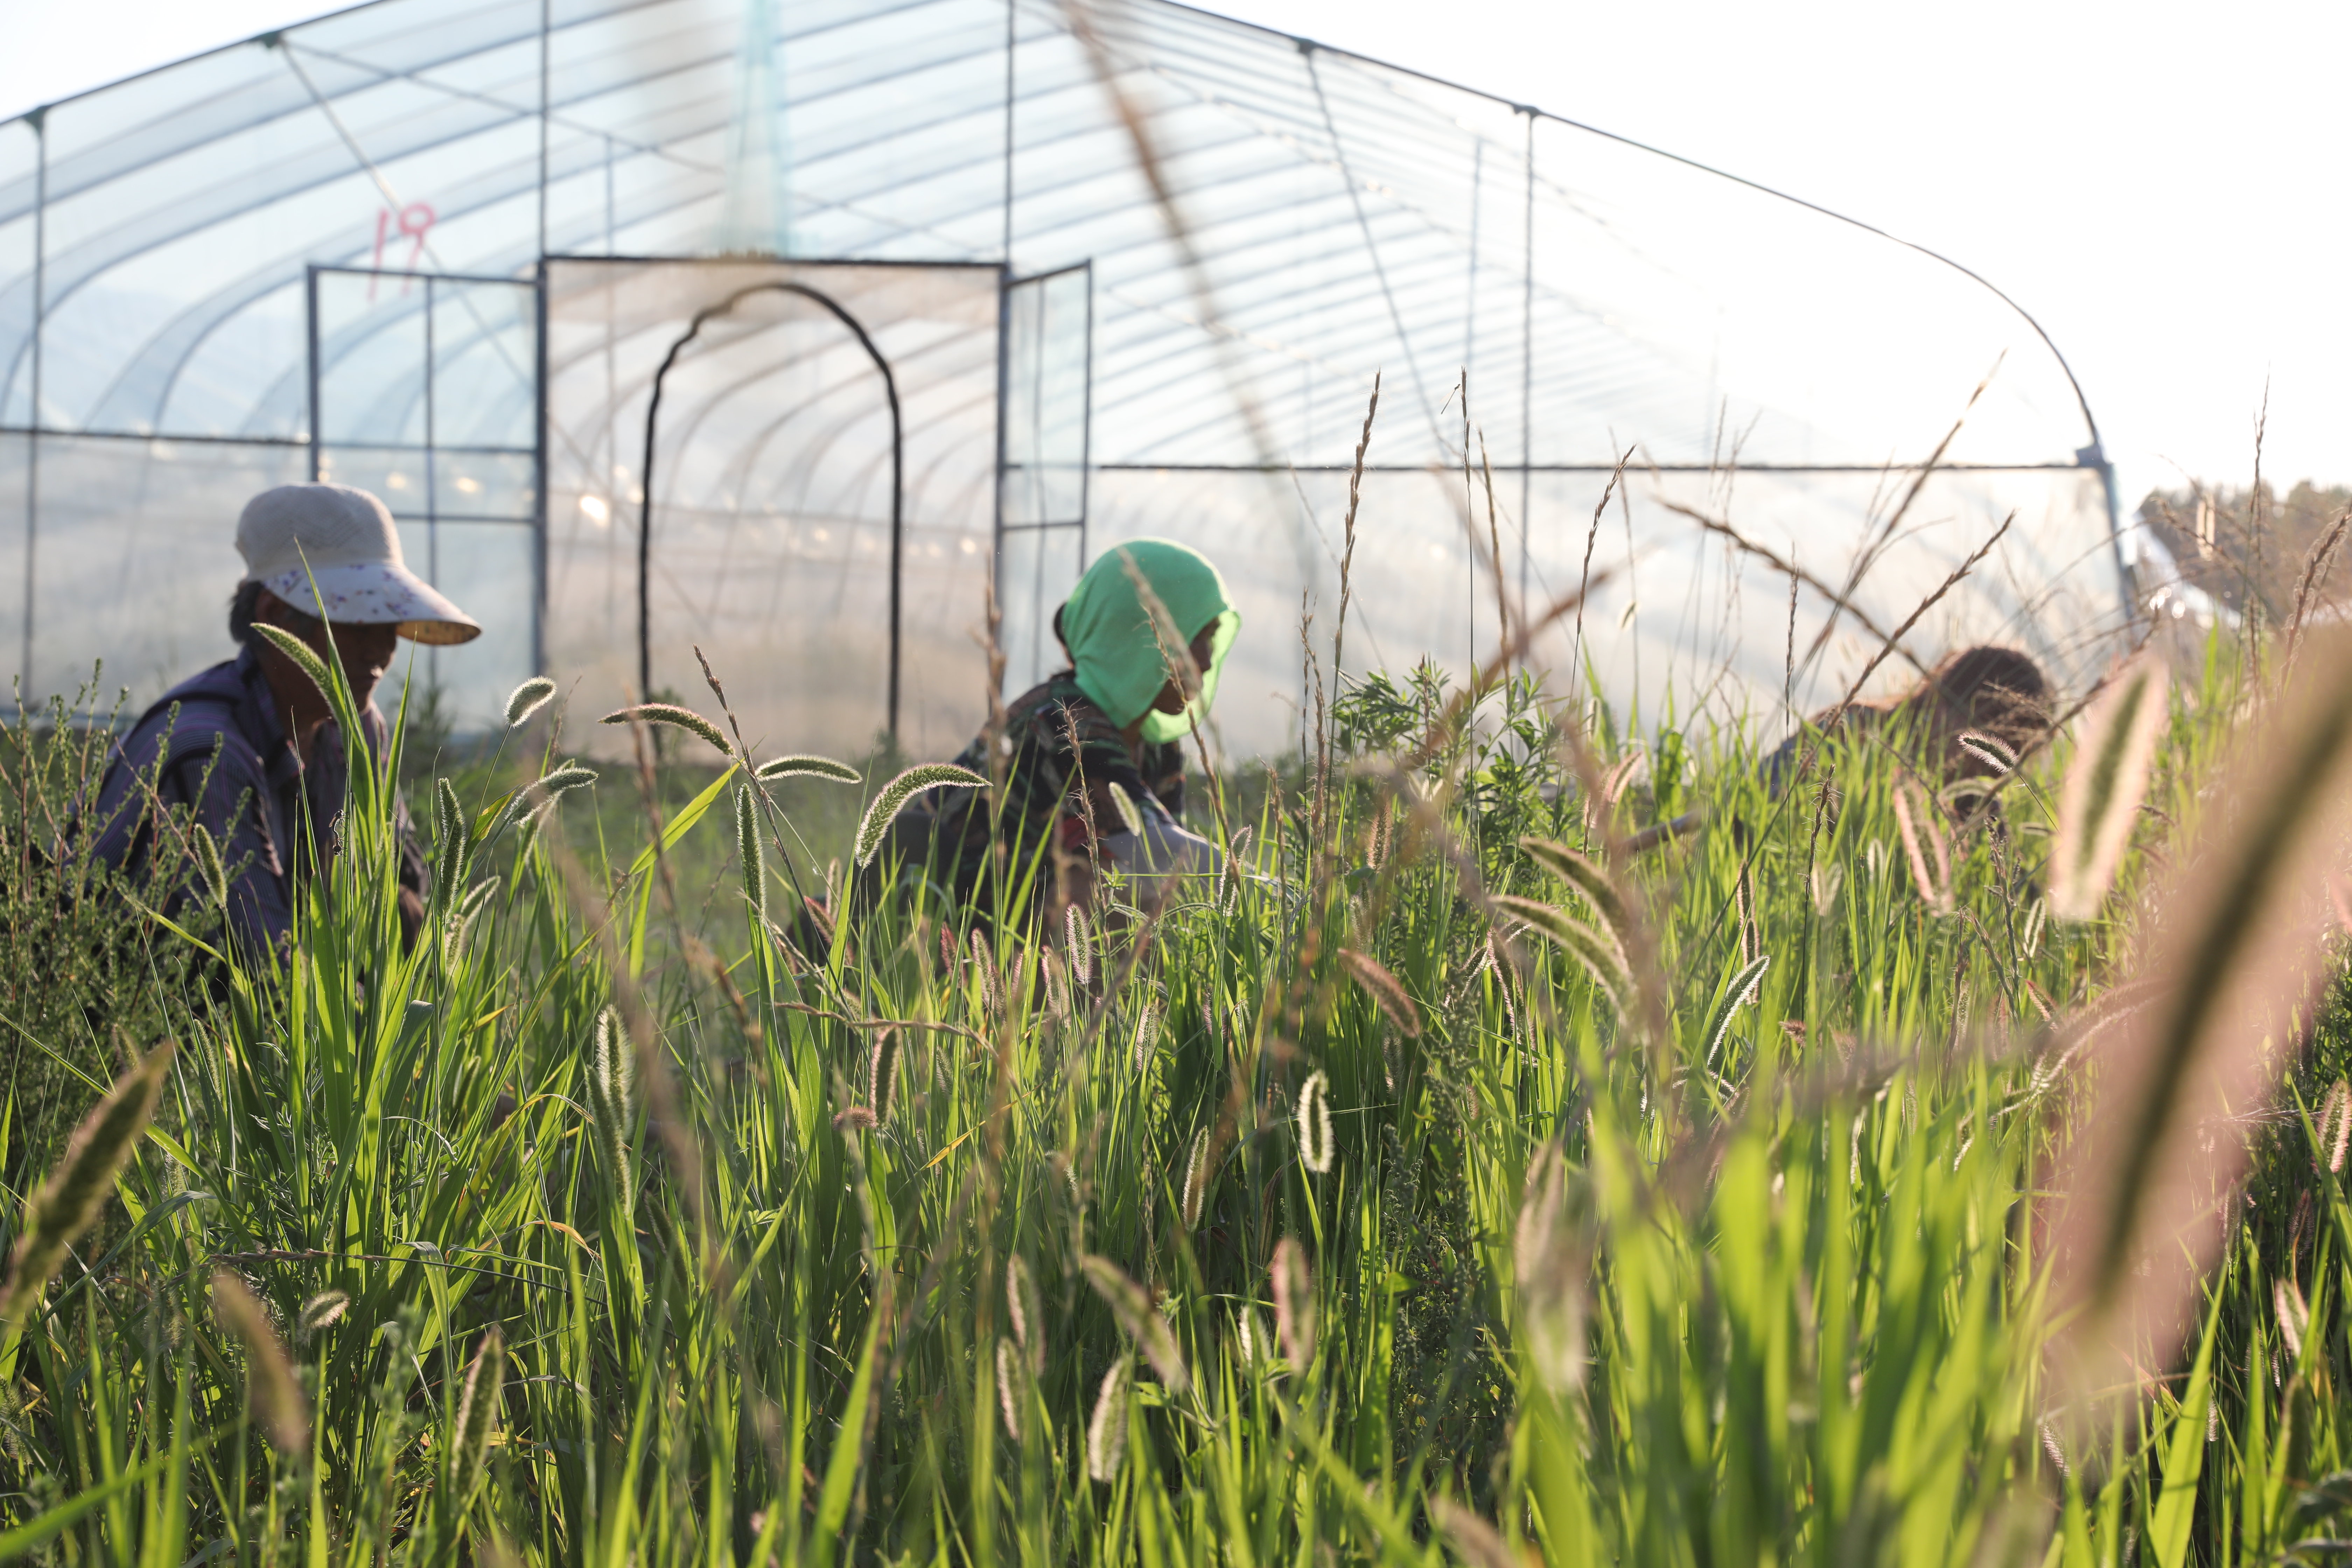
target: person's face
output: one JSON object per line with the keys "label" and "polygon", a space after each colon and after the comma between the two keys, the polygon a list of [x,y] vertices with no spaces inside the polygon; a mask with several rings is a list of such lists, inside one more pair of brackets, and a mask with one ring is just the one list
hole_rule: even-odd
{"label": "person's face", "polygon": [[[1190,644],[1189,654],[1199,676],[1204,677],[1212,662],[1216,620],[1202,628]],[[1172,715],[1182,712],[1185,703],[1183,689],[1172,679],[1164,685],[1153,704],[1154,710]]]}
{"label": "person's face", "polygon": [[[398,640],[397,626],[387,624],[337,624],[331,628],[314,620],[300,626],[283,601],[265,590],[256,608],[257,617],[297,634],[323,658],[331,656],[339,661],[356,706],[365,708],[393,659]],[[273,650],[267,650],[271,658],[279,658]],[[299,680],[300,686],[308,687],[308,680]]]}

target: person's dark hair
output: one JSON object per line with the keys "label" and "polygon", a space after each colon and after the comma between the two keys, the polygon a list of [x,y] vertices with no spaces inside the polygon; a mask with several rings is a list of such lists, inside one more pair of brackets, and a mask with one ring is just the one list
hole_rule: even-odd
{"label": "person's dark hair", "polygon": [[[240,583],[232,596],[228,613],[228,629],[233,640],[241,645],[248,641],[252,626],[257,617],[259,600],[265,587],[259,581],[249,579]],[[319,619],[279,599],[278,615],[274,622],[307,638],[314,635],[322,624]]]}
{"label": "person's dark hair", "polygon": [[1958,651],[1943,659],[1903,705],[1922,713],[1936,740],[1948,753],[1948,770],[1955,774],[1974,775],[1992,771],[1980,758],[1958,745],[1958,736],[1969,731],[1990,736],[2014,752],[2037,741],[2051,718],[2051,688],[2040,667],[2026,654],[2007,647],[1980,645]]}

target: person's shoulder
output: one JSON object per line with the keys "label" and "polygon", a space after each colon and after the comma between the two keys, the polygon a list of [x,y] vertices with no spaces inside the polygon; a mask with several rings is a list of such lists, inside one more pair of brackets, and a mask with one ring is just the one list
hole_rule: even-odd
{"label": "person's shoulder", "polygon": [[224,760],[234,763],[254,751],[253,738],[246,734],[241,716],[249,694],[244,660],[233,658],[197,672],[172,687],[147,708],[124,738],[123,750],[150,761],[152,750],[167,735],[173,763],[199,753],[210,755],[218,746],[225,751]]}
{"label": "person's shoulder", "polygon": [[1033,730],[1066,742],[1074,730],[1082,744],[1104,739],[1120,740],[1119,729],[1080,687],[1072,672],[1063,671],[1050,677],[1016,699],[1007,708],[1008,728]]}
{"label": "person's shoulder", "polygon": [[176,735],[194,729],[209,732],[229,721],[229,714],[245,692],[235,658],[203,669],[173,686],[142,710],[126,735],[128,739],[169,729]]}
{"label": "person's shoulder", "polygon": [[183,706],[198,701],[236,701],[246,693],[246,681],[241,658],[232,657],[189,676],[167,690],[156,702],[151,711],[163,710],[177,702]]}

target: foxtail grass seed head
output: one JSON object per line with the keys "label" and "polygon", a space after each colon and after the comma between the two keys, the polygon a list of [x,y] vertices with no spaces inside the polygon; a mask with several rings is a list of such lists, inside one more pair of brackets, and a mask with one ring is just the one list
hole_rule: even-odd
{"label": "foxtail grass seed head", "polygon": [[1956,739],[1961,749],[1991,769],[1996,775],[2004,775],[2013,771],[2018,762],[2018,755],[2011,748],[1996,737],[1979,731],[1970,731],[1960,733]]}
{"label": "foxtail grass seed head", "polygon": [[1023,1403],[1024,1367],[1016,1347],[1011,1340],[999,1335],[995,1351],[995,1372],[1000,1410],[1007,1435],[1016,1443],[1022,1439],[1020,1407]]}
{"label": "foxtail grass seed head", "polygon": [[645,703],[619,710],[600,719],[600,724],[617,726],[640,721],[681,729],[700,738],[731,760],[734,755],[733,750],[718,726],[698,712],[679,705],[665,703]]}
{"label": "foxtail grass seed head", "polygon": [[1048,1015],[1059,1020],[1071,1016],[1071,1001],[1065,971],[1049,947],[1041,946],[1038,956],[1041,980]]}
{"label": "foxtail grass seed head", "polygon": [[1613,937],[1538,900],[1513,895],[1496,895],[1492,901],[1499,911],[1513,918],[1575,959],[1621,1012],[1628,1005],[1633,990],[1625,954]]}
{"label": "foxtail grass seed head", "polygon": [[1024,1259],[1015,1253],[1008,1263],[1006,1279],[1008,1318],[1015,1341],[1029,1356],[1032,1366],[1042,1370],[1044,1347],[1042,1303],[1039,1292]]}
{"label": "foxtail grass seed head", "polygon": [[490,1434],[496,1425],[502,1388],[505,1359],[502,1331],[494,1325],[485,1331],[468,1365],[459,1400],[451,1441],[448,1475],[452,1498],[461,1510],[468,1500],[475,1481],[483,1473]]}
{"label": "foxtail grass seed head", "polygon": [[1342,947],[1338,956],[1356,984],[1408,1038],[1418,1038],[1422,1033],[1422,1021],[1416,1005],[1403,985],[1392,973],[1366,953]]}
{"label": "foxtail grass seed head", "polygon": [[1734,975],[1708,1024],[1704,1058],[1710,1068],[1714,1067],[1738,1008],[1757,1001],[1771,955],[1765,953],[1748,963]]}
{"label": "foxtail grass seed head", "polygon": [[1429,1515],[1455,1553],[1470,1568],[1523,1568],[1523,1560],[1510,1549],[1491,1523],[1471,1510],[1442,1496],[1431,1500]]}
{"label": "foxtail grass seed head", "polygon": [[869,804],[856,833],[854,859],[860,868],[870,864],[879,853],[890,827],[902,808],[919,794],[942,787],[965,788],[986,787],[987,778],[952,763],[925,763],[908,768],[882,788]]}
{"label": "foxtail grass seed head", "polygon": [[92,1226],[114,1188],[116,1178],[147,1126],[175,1053],[175,1043],[166,1039],[129,1069],[76,1127],[57,1165],[28,1204],[18,1234],[5,1289],[0,1289],[0,1325],[19,1321],[37,1306],[42,1291],[68,1248]]}
{"label": "foxtail grass seed head", "polygon": [[2344,1170],[2347,1149],[2352,1147],[2352,1085],[2340,1077],[2331,1088],[2324,1100],[2315,1128],[2319,1151],[2329,1171],[2340,1174]]}
{"label": "foxtail grass seed head", "polygon": [[328,700],[331,709],[335,689],[334,680],[324,662],[307,642],[280,627],[256,619],[250,629],[263,636],[267,642],[291,661]]}
{"label": "foxtail grass seed head", "polygon": [[1236,1341],[1243,1364],[1254,1364],[1271,1355],[1271,1348],[1258,1321],[1255,1307],[1245,1304],[1239,1309],[1235,1316]]}
{"label": "foxtail grass seed head", "polygon": [[1143,1003],[1138,1018],[1132,1050],[1134,1069],[1139,1074],[1146,1070],[1155,1052],[1160,1029],[1160,1013],[1158,998],[1149,998]]}
{"label": "foxtail grass seed head", "polygon": [[[1898,780],[1892,792],[1892,802],[1900,837],[1916,889],[1924,903],[1939,911],[1949,906],[1948,871],[1941,880],[1929,869],[1920,844],[1925,832],[1934,826],[1931,817],[1924,825],[1915,819],[1915,808],[1912,804],[1913,790],[1906,781]],[[1940,839],[1936,844],[1939,859],[1943,858]],[[1933,808],[1922,808],[1922,815]]]}
{"label": "foxtail grass seed head", "polygon": [[625,1026],[616,1008],[608,1005],[600,1013],[592,1038],[586,1089],[592,1125],[608,1186],[625,1207],[634,1205],[634,1181],[626,1144],[632,1117],[633,1055]]}
{"label": "foxtail grass seed head", "polygon": [[2273,1305],[2281,1333],[2291,1355],[2298,1360],[2303,1352],[2304,1341],[2309,1326],[2310,1313],[2297,1282],[2283,1277],[2273,1280]]}
{"label": "foxtail grass seed head", "polygon": [[2045,899],[2036,898],[2029,908],[2020,940],[2021,950],[2027,960],[2037,957],[2047,926],[2048,907]]}
{"label": "foxtail grass seed head", "polygon": [[1537,1374],[1556,1395],[1564,1395],[1581,1386],[1586,1363],[1581,1258],[1565,1215],[1566,1162],[1559,1143],[1547,1143],[1528,1170],[1515,1239],[1514,1262],[1526,1353]]}
{"label": "foxtail grass seed head", "polygon": [[737,849],[744,895],[756,919],[764,926],[769,918],[768,879],[757,802],[752,789],[747,784],[737,787],[735,805]]}
{"label": "foxtail grass seed head", "polygon": [[1204,1127],[1198,1131],[1191,1143],[1181,1194],[1181,1211],[1186,1230],[1196,1228],[1212,1173],[1206,1169],[1211,1131]]}
{"label": "foxtail grass seed head", "polygon": [[306,1452],[310,1446],[310,1411],[284,1349],[264,1307],[239,1277],[224,1269],[214,1272],[210,1287],[215,1316],[242,1343],[247,1361],[248,1405],[272,1447],[281,1455],[291,1456]]}
{"label": "foxtail grass seed head", "polygon": [[1066,942],[1071,976],[1079,988],[1090,987],[1092,984],[1092,940],[1088,923],[1079,905],[1074,902],[1065,910]]}
{"label": "foxtail grass seed head", "polygon": [[457,844],[465,821],[465,815],[454,784],[446,775],[436,782],[436,841],[445,858],[452,853],[452,847]]}
{"label": "foxtail grass seed head", "polygon": [[887,1119],[890,1113],[899,1070],[899,1058],[902,1049],[896,1028],[876,1030],[870,1048],[867,1073],[868,1103],[878,1119]]}
{"label": "foxtail grass seed head", "polygon": [[981,981],[983,1010],[992,1016],[1001,1016],[1003,1010],[1003,998],[1000,976],[990,944],[982,931],[975,928],[970,937],[973,965]]}
{"label": "foxtail grass seed head", "polygon": [[352,1300],[346,1292],[331,1289],[313,1296],[302,1307],[298,1321],[298,1342],[306,1345],[341,1321],[347,1313]]}
{"label": "foxtail grass seed head", "polygon": [[1087,1452],[1088,1476],[1097,1482],[1108,1483],[1116,1480],[1123,1459],[1129,1426],[1128,1394],[1131,1361],[1124,1356],[1112,1363],[1101,1381],[1087,1429]]}
{"label": "foxtail grass seed head", "polygon": [[634,1115],[633,1097],[635,1067],[634,1049],[618,1007],[608,1005],[599,1013],[594,1037],[593,1069],[597,1088],[621,1122],[626,1123]]}
{"label": "foxtail grass seed head", "polygon": [[844,1132],[870,1131],[878,1124],[872,1109],[864,1105],[851,1105],[837,1112],[831,1121],[835,1130]]}
{"label": "foxtail grass seed head", "polygon": [[1191,1388],[1189,1372],[1174,1336],[1145,1290],[1109,1259],[1089,1254],[1080,1258],[1080,1268],[1090,1285],[1108,1306],[1123,1331],[1150,1363],[1164,1385],[1172,1393],[1182,1394]]}
{"label": "foxtail grass seed head", "polygon": [[451,911],[443,923],[441,944],[441,957],[444,969],[453,972],[460,968],[472,920],[464,910]]}
{"label": "foxtail grass seed head", "polygon": [[551,700],[557,689],[556,681],[544,676],[534,676],[519,684],[510,694],[505,705],[505,723],[510,729],[520,726],[532,717]]}
{"label": "foxtail grass seed head", "polygon": [[1535,837],[1522,837],[1517,842],[1522,850],[1590,905],[1621,953],[1633,950],[1633,941],[1632,916],[1627,903],[1606,871],[1596,861],[1564,844]]}
{"label": "foxtail grass seed head", "polygon": [[201,824],[191,824],[190,846],[198,874],[215,907],[223,910],[227,909],[229,895],[229,880],[217,845],[207,829]]}
{"label": "foxtail grass seed head", "polygon": [[1336,1156],[1336,1139],[1329,1102],[1329,1081],[1326,1072],[1318,1068],[1308,1076],[1299,1089],[1294,1114],[1295,1135],[1302,1163],[1312,1174],[1326,1174],[1330,1171]]}
{"label": "foxtail grass seed head", "polygon": [[761,764],[755,773],[761,782],[772,782],[789,777],[807,777],[850,784],[863,784],[863,775],[845,763],[819,755],[795,754],[775,758]]}
{"label": "foxtail grass seed head", "polygon": [[2168,718],[2165,668],[2153,652],[2143,652],[2125,666],[2083,715],[2077,732],[2075,754],[2063,785],[2050,868],[2052,913],[2063,920],[2085,921],[2095,917],[2116,876],[2150,778],[2150,764]]}
{"label": "foxtail grass seed head", "polygon": [[1279,1345],[1293,1367],[1303,1373],[1313,1363],[1317,1344],[1318,1304],[1312,1272],[1303,1247],[1295,1237],[1286,1235],[1276,1245],[1269,1268]]}
{"label": "foxtail grass seed head", "polygon": [[1817,915],[1825,921],[1833,911],[1844,876],[1844,868],[1841,863],[1815,864],[1810,874],[1811,900]]}
{"label": "foxtail grass seed head", "polygon": [[[2325,883],[2352,823],[2352,631],[2332,627],[2318,637],[2278,702],[2267,705],[2213,786],[2196,842],[2180,848],[2154,904],[2161,915],[2136,958],[2148,994],[2115,1032],[2103,1036],[2081,1127],[2046,1184],[2070,1195],[2053,1231],[2052,1258],[2063,1260],[2052,1303],[2060,1329],[2050,1361],[2095,1391],[2129,1377],[2138,1345],[2176,1342],[2192,1331],[2200,1274],[2225,1242],[2213,1194],[2232,1189],[2252,1151],[2242,1118],[2276,1079],[2278,1050],[2314,981],[2332,961]],[[2164,695],[2152,665],[2128,668],[2108,694],[2115,707],[2088,730],[2074,767],[2084,774],[2071,848],[2084,872],[2074,910],[2095,908],[2105,887],[2121,834],[2108,819],[2137,804]],[[2053,913],[2063,915],[2059,873],[2053,868]]]}
{"label": "foxtail grass seed head", "polygon": [[1116,813],[1126,833],[1140,837],[1143,831],[1142,820],[1137,806],[1121,784],[1114,781],[1108,784],[1108,792]]}
{"label": "foxtail grass seed head", "polygon": [[593,770],[576,763],[570,763],[551,771],[537,781],[533,788],[543,800],[551,802],[562,795],[577,789],[592,786],[597,783],[600,775]]}
{"label": "foxtail grass seed head", "polygon": [[467,891],[458,907],[458,913],[468,921],[477,915],[495,896],[502,883],[500,876],[493,875],[476,884]]}

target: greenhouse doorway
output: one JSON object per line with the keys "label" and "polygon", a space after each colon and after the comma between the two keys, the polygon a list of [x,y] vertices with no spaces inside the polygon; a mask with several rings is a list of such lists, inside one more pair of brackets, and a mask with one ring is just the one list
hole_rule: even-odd
{"label": "greenhouse doorway", "polygon": [[[583,716],[609,711],[640,692],[708,705],[698,654],[709,661],[753,746],[860,757],[891,748],[911,756],[950,754],[979,727],[988,699],[974,636],[984,632],[986,584],[997,528],[1004,279],[997,266],[595,258],[551,259],[545,266],[546,663]],[[643,483],[649,414],[659,378],[650,496]],[[643,679],[638,630],[641,542],[645,563]],[[890,670],[899,669],[897,735],[891,738]],[[893,588],[901,606],[895,651],[891,633]],[[606,731],[593,741],[625,749],[626,738]]]}

